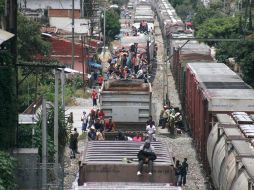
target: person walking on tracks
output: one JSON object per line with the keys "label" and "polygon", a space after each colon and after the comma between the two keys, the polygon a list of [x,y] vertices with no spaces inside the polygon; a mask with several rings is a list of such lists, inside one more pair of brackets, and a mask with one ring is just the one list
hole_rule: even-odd
{"label": "person walking on tracks", "polygon": [[179,160],[177,160],[175,166],[175,170],[176,182],[176,186],[181,186],[182,185],[181,181],[182,181],[181,177],[182,165],[181,165]]}
{"label": "person walking on tracks", "polygon": [[81,116],[82,126],[82,132],[85,132],[87,128],[88,120],[88,116],[87,116],[85,111],[83,111],[83,115]]}
{"label": "person walking on tracks", "polygon": [[154,151],[154,147],[151,145],[149,140],[146,140],[144,145],[141,146],[137,156],[139,161],[138,169],[137,174],[138,176],[142,174],[143,170],[143,164],[148,164],[148,175],[152,175],[153,167],[153,161],[156,160],[157,157]]}
{"label": "person walking on tracks", "polygon": [[75,153],[78,154],[79,154],[78,149],[78,139],[79,133],[77,132],[77,128],[74,128],[74,130],[72,134],[73,134],[73,136],[75,145],[74,149],[75,147]]}
{"label": "person walking on tracks", "polygon": [[98,95],[96,90],[95,87],[94,87],[92,91],[91,95],[93,102],[93,106],[97,106],[97,101]]}
{"label": "person walking on tracks", "polygon": [[70,136],[70,142],[69,147],[71,151],[70,158],[73,159],[71,158],[76,158],[76,150],[75,152],[76,148],[76,145],[75,138],[73,133],[71,133]]}
{"label": "person walking on tracks", "polygon": [[186,184],[186,178],[188,170],[188,167],[187,158],[184,158],[184,161],[182,162],[181,173],[181,184],[184,185]]}

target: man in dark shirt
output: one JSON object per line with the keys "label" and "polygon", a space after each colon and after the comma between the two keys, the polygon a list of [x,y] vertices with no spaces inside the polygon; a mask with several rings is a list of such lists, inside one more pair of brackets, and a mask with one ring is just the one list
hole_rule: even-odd
{"label": "man in dark shirt", "polygon": [[153,120],[151,115],[150,114],[149,118],[146,123],[146,126],[151,124],[154,125],[155,125],[155,122]]}
{"label": "man in dark shirt", "polygon": [[184,158],[184,161],[182,162],[181,173],[182,184],[185,185],[186,183],[186,176],[188,171],[188,167],[187,158]]}

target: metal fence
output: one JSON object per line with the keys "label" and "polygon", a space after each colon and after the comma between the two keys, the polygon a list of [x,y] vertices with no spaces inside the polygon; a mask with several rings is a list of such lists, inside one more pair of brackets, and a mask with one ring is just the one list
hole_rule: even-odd
{"label": "metal fence", "polygon": [[49,190],[47,189],[55,190],[64,189],[64,180],[63,169],[60,165],[60,164],[56,165],[53,163],[49,163],[47,164],[40,164],[39,163],[37,167],[30,166],[32,167],[27,166],[22,168],[18,168],[17,171],[17,180],[18,188],[16,189],[26,189],[33,190],[42,189]]}

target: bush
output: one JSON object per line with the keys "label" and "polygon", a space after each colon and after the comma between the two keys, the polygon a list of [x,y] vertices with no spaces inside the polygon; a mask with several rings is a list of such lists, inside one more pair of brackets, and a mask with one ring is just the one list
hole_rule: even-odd
{"label": "bush", "polygon": [[4,190],[15,189],[16,186],[15,181],[15,174],[14,170],[16,165],[16,160],[7,153],[0,151],[0,190]]}

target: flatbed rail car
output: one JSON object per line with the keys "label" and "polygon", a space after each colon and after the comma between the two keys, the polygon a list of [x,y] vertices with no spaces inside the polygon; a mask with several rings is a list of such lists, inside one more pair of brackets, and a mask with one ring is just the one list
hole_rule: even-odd
{"label": "flatbed rail car", "polygon": [[151,112],[151,105],[152,89],[150,83],[146,83],[142,80],[137,79],[129,80],[116,80],[112,79],[114,80],[109,80],[104,82],[101,89],[100,96],[100,103],[101,107],[104,111],[106,118],[111,118],[116,124],[118,129],[125,131],[145,131],[145,123],[148,119]]}
{"label": "flatbed rail car", "polygon": [[206,145],[208,136],[212,128],[212,124],[214,121],[214,115],[220,113],[245,112],[250,113],[254,113],[254,90],[243,81],[239,76],[223,63],[188,63],[186,71],[186,91],[185,112],[187,121],[190,128],[198,156],[202,161],[206,170],[208,165],[206,154]]}
{"label": "flatbed rail car", "polygon": [[173,160],[172,153],[168,148],[166,143],[158,141],[151,143],[154,147],[157,158],[154,162],[153,171],[153,175],[151,176],[148,175],[148,171],[147,165],[144,165],[144,174],[140,176],[136,175],[138,167],[138,163],[137,154],[141,145],[145,142],[121,141],[87,141],[83,157],[81,161],[79,172],[79,185],[83,185],[84,183],[97,182],[124,182],[157,183],[167,183],[173,185],[175,184],[175,177],[174,164]]}
{"label": "flatbed rail car", "polygon": [[216,114],[215,116],[217,120],[212,129],[209,135],[207,143],[207,154],[209,163],[211,170],[211,175],[215,188],[219,190],[253,190],[254,186],[254,148],[253,144],[254,134],[254,122],[248,114],[241,112],[237,112],[230,115],[226,114]]}

